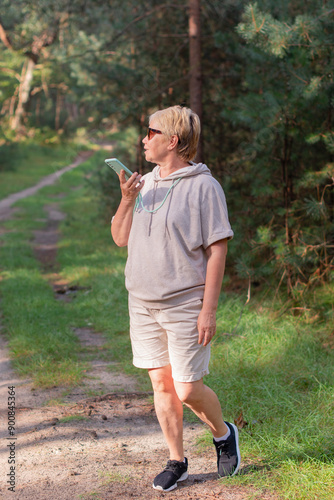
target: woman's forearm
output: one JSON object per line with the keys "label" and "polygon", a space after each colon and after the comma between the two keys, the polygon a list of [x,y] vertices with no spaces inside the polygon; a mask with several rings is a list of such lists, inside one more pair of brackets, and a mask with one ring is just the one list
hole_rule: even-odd
{"label": "woman's forearm", "polygon": [[116,245],[122,247],[127,245],[132,224],[133,212],[135,201],[128,201],[122,199],[119,206],[117,211],[113,219],[111,226],[111,233],[113,238]]}
{"label": "woman's forearm", "polygon": [[198,343],[204,346],[209,344],[216,332],[216,314],[220,292],[224,274],[227,251],[227,239],[214,243],[205,250],[208,258],[207,265],[207,269],[204,293],[202,309],[199,315],[197,324],[199,334]]}
{"label": "woman's forearm", "polygon": [[207,249],[207,254],[208,258],[206,278],[203,302],[203,309],[209,311],[216,311],[225,270],[225,265],[227,253],[227,239],[223,239],[213,244]]}
{"label": "woman's forearm", "polygon": [[137,174],[136,171],[127,181],[124,170],[121,170],[119,177],[120,181],[120,186],[122,194],[122,198],[120,204],[111,224],[111,233],[115,243],[120,247],[127,246],[132,224],[133,212],[138,194],[144,185],[145,181],[140,179],[142,176]]}

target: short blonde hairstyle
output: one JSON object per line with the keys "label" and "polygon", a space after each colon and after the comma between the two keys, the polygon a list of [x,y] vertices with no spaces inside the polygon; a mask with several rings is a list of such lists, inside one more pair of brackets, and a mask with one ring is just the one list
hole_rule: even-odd
{"label": "short blonde hairstyle", "polygon": [[150,122],[153,118],[157,121],[162,132],[169,137],[176,135],[178,136],[179,140],[177,147],[177,153],[179,157],[186,161],[190,161],[194,159],[196,155],[201,129],[200,121],[198,115],[189,108],[177,105],[165,109],[157,111],[149,117]]}

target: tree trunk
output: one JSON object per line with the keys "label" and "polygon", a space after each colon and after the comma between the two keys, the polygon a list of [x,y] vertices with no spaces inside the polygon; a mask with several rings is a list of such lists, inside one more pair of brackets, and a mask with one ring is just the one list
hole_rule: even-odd
{"label": "tree trunk", "polygon": [[42,48],[50,45],[55,41],[58,28],[58,22],[56,22],[56,28],[50,34],[46,31],[39,36],[34,37],[34,40],[31,47],[31,51],[26,51],[27,61],[23,67],[19,89],[19,100],[11,126],[12,130],[18,130],[21,125],[25,106],[29,100],[34,70],[39,58]]}
{"label": "tree trunk", "polygon": [[[200,0],[189,0],[189,65],[190,67],[189,76],[190,108],[199,116],[202,125],[202,81],[201,58],[201,40],[200,7]],[[204,156],[202,135],[201,133],[196,159],[197,163],[203,161]]]}
{"label": "tree trunk", "polygon": [[21,78],[21,82],[19,88],[19,98],[17,107],[12,122],[11,126],[12,130],[17,130],[20,128],[24,111],[24,108],[29,99],[34,69],[36,64],[34,60],[28,57],[27,63],[23,66]]}
{"label": "tree trunk", "polygon": [[[292,199],[292,187],[293,189],[292,178],[290,172],[290,167],[292,143],[292,139],[288,135],[288,119],[286,119],[286,127],[283,146],[283,154],[281,159],[282,173],[283,200],[285,212],[284,218],[285,232],[285,245],[291,250],[293,243],[290,232],[290,226],[289,222]],[[287,279],[288,294],[291,295],[294,282],[293,269],[288,260],[285,260],[285,268]]]}

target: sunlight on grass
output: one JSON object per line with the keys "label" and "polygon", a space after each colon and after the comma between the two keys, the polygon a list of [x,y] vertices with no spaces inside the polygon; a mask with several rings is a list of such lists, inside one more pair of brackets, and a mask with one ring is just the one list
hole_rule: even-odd
{"label": "sunlight on grass", "polygon": [[333,471],[333,464],[326,464],[316,460],[312,460],[308,459],[295,461],[288,458],[278,464],[273,464],[269,467],[265,467],[258,465],[253,468],[249,468],[247,472],[229,480],[229,484],[235,484],[255,487],[259,492],[255,495],[246,496],[244,500],[257,499],[262,497],[261,491],[265,494],[266,491],[274,489],[278,494],[278,498],[285,500],[309,500],[313,499],[332,500],[334,494]]}

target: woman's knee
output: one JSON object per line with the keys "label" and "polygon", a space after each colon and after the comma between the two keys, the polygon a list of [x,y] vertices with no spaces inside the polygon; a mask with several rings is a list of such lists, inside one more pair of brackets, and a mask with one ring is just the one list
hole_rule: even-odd
{"label": "woman's knee", "polygon": [[151,380],[152,386],[154,392],[169,392],[174,389],[174,385],[171,373],[170,367],[161,367],[163,368],[151,369],[149,371],[149,375]]}

